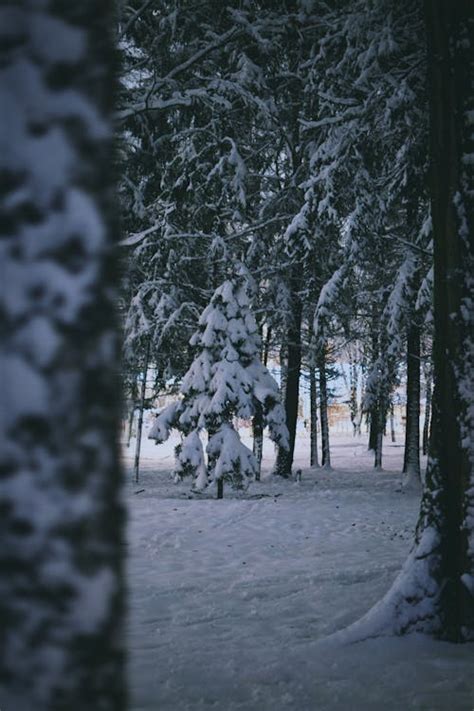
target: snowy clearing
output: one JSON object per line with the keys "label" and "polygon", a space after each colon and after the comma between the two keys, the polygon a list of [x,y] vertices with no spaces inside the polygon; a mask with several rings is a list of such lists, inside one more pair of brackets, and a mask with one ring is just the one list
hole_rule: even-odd
{"label": "snowy clearing", "polygon": [[[372,639],[353,645],[328,645],[324,638],[354,621],[378,601],[394,579],[410,548],[420,500],[416,493],[400,491],[402,448],[401,438],[395,445],[385,441],[384,472],[374,472],[365,437],[356,439],[343,435],[333,437],[333,471],[307,469],[309,441],[304,435],[297,439],[295,466],[304,469],[301,483],[266,478],[238,496],[227,486],[223,502],[190,494],[190,482],[174,485],[168,474],[172,467],[174,439],[158,447],[144,438],[140,485],[130,482],[134,440],[125,452],[129,514],[128,549],[130,679],[133,711],[181,711],[190,710],[313,711],[358,709],[407,709],[471,711],[474,707],[474,645],[451,645],[420,637]],[[264,472],[268,474],[273,458],[273,445],[265,443]]]}

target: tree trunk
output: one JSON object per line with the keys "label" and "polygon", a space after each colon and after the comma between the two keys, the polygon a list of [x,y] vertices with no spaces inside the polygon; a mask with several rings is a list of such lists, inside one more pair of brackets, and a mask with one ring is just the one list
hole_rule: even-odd
{"label": "tree trunk", "polygon": [[369,439],[368,450],[376,453],[378,441],[378,429],[380,421],[379,408],[375,406],[373,406],[370,411],[369,416]]}
{"label": "tree trunk", "polygon": [[132,404],[132,406],[129,413],[128,422],[127,446],[128,447],[130,447],[131,439],[132,439],[133,427],[135,408],[135,404]]}
{"label": "tree trunk", "polygon": [[356,363],[353,362],[353,357],[351,352],[350,357],[349,373],[350,381],[350,396],[349,403],[351,423],[353,428],[353,436],[355,437],[360,429],[360,420],[358,426],[358,416],[359,410],[357,394],[358,388],[358,376]]}
{"label": "tree trunk", "polygon": [[284,404],[286,397],[286,392],[288,372],[288,348],[286,345],[282,344],[280,348],[280,386],[281,400]]}
{"label": "tree trunk", "polygon": [[375,469],[380,470],[382,469],[383,439],[386,422],[386,406],[382,401],[379,405],[377,412],[376,441],[374,464]]}
{"label": "tree trunk", "polygon": [[257,462],[256,480],[260,482],[261,474],[261,466],[263,450],[263,433],[264,429],[263,414],[263,409],[260,403],[256,403],[255,408],[255,413],[252,421],[253,437],[253,453]]}
{"label": "tree trunk", "polygon": [[[256,480],[260,482],[261,476],[261,465],[263,454],[263,440],[264,426],[263,409],[260,403],[257,402],[255,408],[255,414],[252,421],[253,437],[253,453],[257,462]],[[266,367],[268,364],[269,351],[272,331],[270,327],[267,327],[265,337],[263,341],[262,362]]]}
{"label": "tree trunk", "polygon": [[136,404],[137,396],[138,380],[138,376],[134,374],[133,379],[133,383],[131,387],[129,402],[130,402],[130,410],[128,420],[127,445],[127,447],[130,447],[133,431],[133,426]]}
{"label": "tree trunk", "polygon": [[431,370],[427,373],[426,382],[425,409],[425,413],[423,429],[422,441],[422,445],[423,455],[426,455],[428,451],[428,447],[430,426],[431,410],[432,388],[432,375]]}
{"label": "tree trunk", "polygon": [[391,400],[390,405],[390,423],[391,439],[392,443],[396,442],[395,424],[395,420],[394,405],[393,400]]}
{"label": "tree trunk", "polygon": [[317,390],[316,369],[314,365],[310,365],[309,369],[310,389],[310,467],[319,467],[318,448],[318,443],[317,438],[318,432],[317,419]]}
{"label": "tree trunk", "polygon": [[331,468],[330,453],[329,428],[328,407],[327,379],[326,370],[326,360],[324,348],[322,348],[318,358],[318,363],[320,387],[320,406],[321,428],[322,452],[322,466],[326,468]]}
{"label": "tree trunk", "polygon": [[267,327],[263,347],[262,359],[263,365],[268,366],[268,361],[271,339],[272,331],[271,327]]}
{"label": "tree trunk", "polygon": [[293,463],[296,434],[299,398],[299,384],[302,352],[301,343],[302,305],[300,298],[295,288],[292,299],[292,312],[288,332],[288,340],[287,351],[288,355],[285,394],[284,400],[287,426],[289,434],[289,450],[279,448],[276,465],[276,473],[286,478],[290,477]]}
{"label": "tree trunk", "polygon": [[[369,439],[368,450],[376,453],[379,443],[379,428],[382,421],[380,410],[380,398],[378,392],[381,386],[377,386],[377,393],[371,392],[372,402],[372,406],[369,412]],[[377,304],[373,301],[371,309],[371,363],[372,369],[377,362],[380,351],[380,316]]]}
{"label": "tree trunk", "polygon": [[140,393],[139,412],[138,416],[137,429],[135,452],[133,474],[135,482],[139,483],[139,469],[143,421],[146,397],[146,389],[151,343],[151,339],[148,337],[145,355]]}
{"label": "tree trunk", "polygon": [[405,474],[404,485],[417,488],[421,487],[420,466],[420,430],[419,426],[420,414],[420,329],[413,317],[407,335],[407,373],[406,396],[406,419],[403,473]]}
{"label": "tree trunk", "polygon": [[462,157],[474,152],[470,113],[473,109],[474,75],[471,70],[474,52],[472,44],[473,7],[470,0],[425,0],[431,91],[430,161],[431,201],[434,253],[434,382],[432,422],[426,479],[414,547],[397,580],[381,602],[345,634],[345,642],[390,633],[423,632],[453,642],[474,641],[474,421],[472,415],[472,393],[474,389],[474,368],[472,362],[474,311],[472,300],[472,275],[474,268],[473,220],[474,198],[468,173],[473,168]]}
{"label": "tree trunk", "polygon": [[435,322],[433,420],[427,476],[427,489],[419,528],[434,528],[439,536],[439,548],[432,553],[433,575],[439,587],[438,610],[442,625],[438,635],[451,640],[474,639],[474,470],[474,422],[471,414],[474,370],[468,355],[472,350],[472,335],[474,331],[474,312],[472,304],[472,276],[474,265],[473,232],[474,199],[472,192],[472,167],[463,162],[464,156],[474,152],[472,127],[467,110],[474,111],[474,78],[472,70],[474,51],[472,40],[474,16],[471,0],[459,0],[455,3],[444,0],[426,1],[432,90],[431,97],[431,184],[434,245],[434,318]]}
{"label": "tree trunk", "polygon": [[121,476],[118,440],[120,423],[119,370],[114,282],[116,274],[113,239],[117,232],[111,204],[111,168],[115,163],[110,127],[114,83],[110,34],[113,27],[112,4],[87,1],[76,3],[31,0],[27,3],[3,3],[0,9],[0,90],[3,120],[0,135],[0,207],[2,303],[0,318],[3,337],[0,369],[2,376],[0,479],[0,706],[6,711],[83,711],[89,709],[120,711],[126,704],[123,646],[123,601],[122,570],[124,517],[120,498]]}
{"label": "tree trunk", "polygon": [[217,499],[219,500],[224,498],[224,482],[223,478],[219,478],[217,481]]}

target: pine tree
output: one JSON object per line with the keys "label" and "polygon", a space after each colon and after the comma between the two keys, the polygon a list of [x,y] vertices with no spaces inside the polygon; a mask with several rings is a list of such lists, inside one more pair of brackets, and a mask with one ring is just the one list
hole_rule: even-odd
{"label": "pine tree", "polygon": [[[262,407],[264,423],[268,426],[271,438],[280,447],[288,447],[288,435],[284,420],[284,412],[280,403],[277,384],[260,360],[260,342],[256,321],[251,313],[246,278],[241,276],[233,280],[226,280],[216,291],[199,319],[199,329],[192,337],[191,344],[196,350],[196,356],[181,384],[182,399],[167,407],[158,417],[148,437],[159,442],[167,438],[173,425],[186,435],[177,452],[177,471],[180,475],[193,474],[197,488],[203,488],[209,481],[218,485],[218,498],[222,498],[224,481],[230,481],[234,487],[241,488],[254,478],[257,470],[257,463],[252,452],[242,443],[234,425],[235,418],[249,419],[254,415],[258,404]],[[204,455],[199,434],[203,429],[208,433],[208,467],[204,469]]]}
{"label": "pine tree", "polygon": [[414,306],[405,298],[396,306],[392,292],[398,289],[400,272],[405,272],[407,262],[423,274],[431,268],[429,259],[408,260],[410,256],[423,256],[427,239],[421,239],[421,227],[426,215],[426,94],[423,71],[425,46],[423,42],[421,4],[379,0],[369,4],[363,1],[332,4],[324,8],[324,20],[319,26],[320,40],[307,64],[308,78],[318,96],[313,113],[303,121],[308,148],[310,176],[307,181],[306,199],[314,202],[319,231],[333,230],[333,242],[340,242],[340,251],[346,278],[337,283],[340,263],[328,283],[338,292],[332,304],[337,303],[348,279],[353,282],[354,305],[353,314],[357,314],[357,337],[363,343],[369,370],[368,381],[369,389],[364,399],[371,427],[369,448],[374,450],[376,466],[381,466],[383,433],[391,395],[402,359],[403,343],[399,340],[396,351],[391,326],[396,309],[398,326],[409,319]]}

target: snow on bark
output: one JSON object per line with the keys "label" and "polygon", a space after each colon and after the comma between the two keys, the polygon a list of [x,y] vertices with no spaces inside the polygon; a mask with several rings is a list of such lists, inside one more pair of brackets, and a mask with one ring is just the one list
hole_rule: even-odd
{"label": "snow on bark", "polygon": [[433,528],[428,528],[423,531],[420,540],[407,559],[399,575],[386,595],[362,618],[329,638],[334,641],[348,643],[359,641],[372,637],[388,635],[401,635],[410,632],[421,632],[427,634],[438,634],[441,623],[441,618],[437,610],[440,594],[440,590],[434,578],[440,543],[440,537]]}
{"label": "snow on bark", "polygon": [[122,513],[119,496],[120,469],[116,449],[117,369],[112,280],[111,229],[104,216],[109,200],[109,166],[113,163],[108,118],[113,82],[109,65],[107,37],[112,17],[108,3],[71,5],[44,0],[28,0],[22,3],[5,2],[0,10],[0,171],[2,175],[0,213],[2,281],[0,317],[4,334],[0,370],[2,374],[0,511],[0,615],[2,622],[0,657],[0,707],[22,710],[122,709],[125,702],[121,644],[121,533]]}

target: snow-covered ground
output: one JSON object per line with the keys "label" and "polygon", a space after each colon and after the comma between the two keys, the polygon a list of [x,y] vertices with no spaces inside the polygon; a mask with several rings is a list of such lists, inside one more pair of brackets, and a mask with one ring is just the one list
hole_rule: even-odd
{"label": "snow-covered ground", "polygon": [[[128,479],[129,527],[128,574],[130,598],[128,640],[133,711],[263,711],[402,710],[406,709],[470,711],[474,708],[474,645],[452,645],[418,637],[373,639],[351,645],[326,645],[324,637],[356,620],[374,604],[390,586],[410,548],[419,505],[419,495],[400,490],[401,443],[385,443],[384,472],[374,472],[365,437],[356,440],[346,436],[333,436],[333,471],[307,470],[309,441],[303,434],[297,441],[296,465],[303,469],[302,482],[278,481],[268,476],[239,496],[227,488],[223,502],[190,494],[190,482],[174,485],[168,475],[172,467],[174,441],[158,446],[144,439],[140,483],[131,482],[131,461],[135,445],[124,449]],[[264,469],[268,474],[273,458],[273,445],[265,447]]]}

